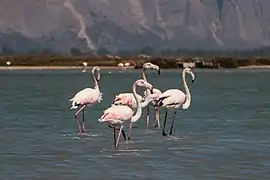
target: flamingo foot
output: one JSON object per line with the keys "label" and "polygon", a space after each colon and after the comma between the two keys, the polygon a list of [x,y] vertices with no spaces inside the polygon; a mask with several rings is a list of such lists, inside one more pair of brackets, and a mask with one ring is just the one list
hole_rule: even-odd
{"label": "flamingo foot", "polygon": [[162,133],[163,136],[167,136],[167,133],[163,132]]}
{"label": "flamingo foot", "polygon": [[159,127],[158,123],[155,123],[154,127],[157,129],[159,129]]}
{"label": "flamingo foot", "polygon": [[85,133],[85,132],[84,128],[81,128],[81,133]]}

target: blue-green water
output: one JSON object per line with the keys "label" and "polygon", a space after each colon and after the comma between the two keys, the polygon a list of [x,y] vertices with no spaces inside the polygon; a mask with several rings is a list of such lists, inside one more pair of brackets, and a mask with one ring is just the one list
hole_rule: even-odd
{"label": "blue-green water", "polygon": [[[100,85],[104,101],[86,110],[86,120],[89,136],[77,136],[73,110],[69,110],[70,104],[69,99],[78,91],[84,88],[93,86],[91,76],[78,70],[30,71],[0,71],[0,101],[0,119],[1,123],[0,138],[0,179],[63,179],[67,180],[82,179],[148,179],[185,180],[224,179],[263,180],[270,179],[270,97],[269,93],[270,85],[270,70],[250,70],[195,70],[196,78],[195,84],[190,84],[192,99],[190,109],[178,111],[173,136],[162,137],[161,131],[153,128],[153,121],[151,116],[151,129],[145,130],[145,115],[135,124],[132,133],[132,140],[129,142],[121,140],[119,150],[112,149],[112,129],[108,128],[106,124],[98,123],[97,120],[112,101],[115,94],[121,92],[131,92],[131,86],[136,79],[140,78],[140,71],[126,71],[126,72],[102,70]],[[183,90],[180,70],[162,70],[160,77],[154,72],[148,72],[148,81],[158,88],[163,91],[170,88],[178,88]],[[161,125],[163,124],[164,110],[160,110]],[[168,124],[173,116],[170,112]]]}

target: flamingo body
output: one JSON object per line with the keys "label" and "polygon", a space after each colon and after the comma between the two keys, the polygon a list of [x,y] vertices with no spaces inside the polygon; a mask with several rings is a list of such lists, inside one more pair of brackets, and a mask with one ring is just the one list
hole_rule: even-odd
{"label": "flamingo body", "polygon": [[153,88],[153,94],[151,94],[147,91],[149,90],[144,91],[144,100],[145,98],[148,94],[150,95],[151,103],[154,104],[155,104],[156,101],[159,100],[159,99],[162,94],[162,93],[159,89]]}
{"label": "flamingo body", "polygon": [[99,120],[99,122],[106,122],[110,124],[115,126],[119,126],[125,123],[129,123],[132,121],[130,121],[132,117],[134,112],[130,107],[122,105],[116,105],[118,106],[113,105],[104,111],[103,114]]}
{"label": "flamingo body", "polygon": [[160,107],[165,107],[169,109],[180,108],[184,103],[186,99],[186,95],[181,90],[177,89],[169,89],[160,95],[158,103],[159,108]]}
{"label": "flamingo body", "polygon": [[[136,99],[134,97],[133,93],[123,93],[116,95],[116,96],[113,103],[115,105],[126,105],[132,108],[132,109],[136,109],[137,108]],[[142,96],[138,95],[138,98],[141,103],[143,99]]]}
{"label": "flamingo body", "polygon": [[99,104],[102,100],[102,94],[99,90],[91,88],[86,88],[76,93],[74,97],[69,100],[72,101],[72,105],[71,109],[76,109],[80,106],[86,105],[88,106],[96,104],[98,102]]}

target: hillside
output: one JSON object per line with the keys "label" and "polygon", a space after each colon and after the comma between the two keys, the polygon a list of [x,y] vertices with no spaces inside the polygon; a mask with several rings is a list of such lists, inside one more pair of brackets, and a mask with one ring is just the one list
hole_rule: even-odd
{"label": "hillside", "polygon": [[158,0],[66,0],[2,0],[0,3],[0,45],[3,49],[18,52],[34,52],[45,49],[48,51],[68,53],[72,51],[85,52],[91,51],[96,52],[102,49],[105,51],[115,52],[127,50],[136,50],[148,47],[158,50],[161,49],[175,49],[179,48],[198,49],[243,49],[270,45],[270,13],[267,8],[270,4],[270,0]]}

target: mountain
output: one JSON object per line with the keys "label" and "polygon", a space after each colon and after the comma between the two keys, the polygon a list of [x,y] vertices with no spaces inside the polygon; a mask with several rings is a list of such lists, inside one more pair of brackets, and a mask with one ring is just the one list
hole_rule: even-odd
{"label": "mountain", "polygon": [[10,49],[15,52],[37,52],[43,49],[54,52],[58,52],[69,53],[73,50],[81,52],[107,50],[111,52],[115,52],[127,50],[138,50],[144,48],[151,48],[156,50],[185,48],[186,49],[243,49],[270,45],[270,13],[267,7],[270,7],[270,0],[20,0],[0,0],[0,46],[4,49]]}

